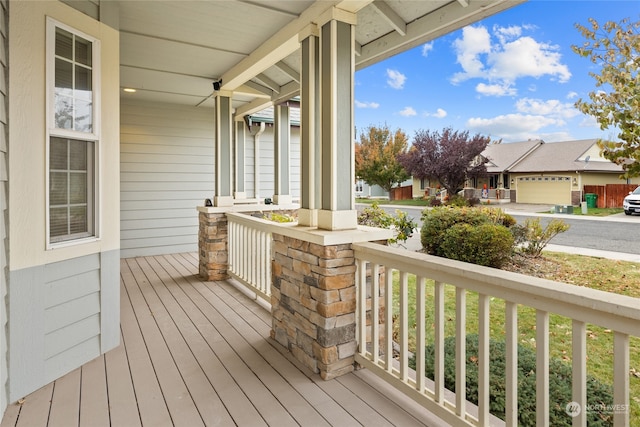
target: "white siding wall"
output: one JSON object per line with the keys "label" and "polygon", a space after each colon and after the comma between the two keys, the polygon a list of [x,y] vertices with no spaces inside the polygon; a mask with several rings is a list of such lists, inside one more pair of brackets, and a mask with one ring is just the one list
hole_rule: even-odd
{"label": "white siding wall", "polygon": [[[58,1],[36,2],[19,2],[10,2],[10,18],[7,32],[11,37],[8,51],[10,66],[8,72],[10,87],[7,92],[8,104],[0,102],[0,107],[8,107],[7,123],[11,123],[11,133],[0,128],[0,135],[7,136],[8,167],[10,191],[0,198],[8,198],[6,216],[6,235],[13,236],[8,242],[8,276],[5,300],[8,307],[6,326],[8,374],[8,401],[13,402],[118,345],[120,339],[119,226],[119,127],[120,106],[119,93],[119,35],[117,31]],[[46,248],[47,141],[46,122],[46,16],[100,40],[100,71],[95,88],[100,91],[99,115],[99,168],[97,177],[99,198],[100,238],[59,245],[53,251]]]}
{"label": "white siding wall", "polygon": [[[254,161],[255,152],[254,136],[248,132],[245,149],[246,161],[246,189],[248,197],[255,197],[261,199],[273,197],[275,191],[274,148],[274,134],[272,125],[267,124],[264,132],[259,139],[259,152],[260,156],[259,161],[259,190],[257,195],[255,191],[254,182],[255,160]],[[298,201],[300,197],[300,155],[301,150],[300,143],[300,128],[295,126],[291,128],[290,153],[290,181],[291,195],[294,201]],[[254,131],[258,128],[254,124]]]}
{"label": "white siding wall", "polygon": [[7,32],[8,3],[3,0],[0,4],[0,110],[0,228],[0,413],[4,413],[7,403],[8,386],[7,343],[6,331],[7,325],[7,301],[8,255],[5,249],[8,245],[7,225],[5,222],[8,217],[6,213],[8,205],[7,197],[8,181],[7,166],[8,168],[7,135],[8,130],[7,123],[6,107],[7,100],[6,73],[8,64],[6,55],[8,43]]}
{"label": "white siding wall", "polygon": [[196,206],[203,205],[204,198],[212,198],[214,194],[214,118],[212,109],[179,106],[170,104],[123,102],[121,112],[121,256],[126,257],[180,252],[197,250],[198,218]]}

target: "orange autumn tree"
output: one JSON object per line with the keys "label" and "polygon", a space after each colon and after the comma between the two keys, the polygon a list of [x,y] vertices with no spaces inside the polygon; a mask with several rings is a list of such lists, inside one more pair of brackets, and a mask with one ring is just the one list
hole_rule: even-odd
{"label": "orange autumn tree", "polygon": [[355,143],[355,175],[370,185],[377,185],[389,192],[393,188],[409,178],[410,176],[400,164],[397,159],[398,155],[406,153],[408,148],[408,140],[406,134],[399,129],[392,133],[386,125],[383,127],[369,126],[366,131],[360,134],[360,141]]}

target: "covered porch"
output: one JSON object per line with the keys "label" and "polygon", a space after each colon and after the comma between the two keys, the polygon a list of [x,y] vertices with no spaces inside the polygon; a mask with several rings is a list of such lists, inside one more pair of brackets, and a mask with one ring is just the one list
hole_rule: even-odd
{"label": "covered porch", "polygon": [[408,426],[439,425],[439,420],[412,400],[385,384],[369,370],[359,370],[332,381],[325,381],[297,363],[270,338],[271,313],[226,281],[207,282],[198,278],[198,257],[193,253],[122,259],[121,264],[121,345],[9,406],[0,426],[157,426],[180,425],[188,426],[331,425],[397,425]]}

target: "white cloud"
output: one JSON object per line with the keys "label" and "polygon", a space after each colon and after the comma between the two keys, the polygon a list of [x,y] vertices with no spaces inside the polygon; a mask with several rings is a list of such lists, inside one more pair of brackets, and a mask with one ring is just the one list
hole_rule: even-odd
{"label": "white cloud", "polygon": [[366,108],[377,109],[380,105],[379,103],[373,102],[363,102],[356,100],[354,102],[356,108]]}
{"label": "white cloud", "polygon": [[409,106],[408,106],[399,112],[398,113],[399,115],[407,117],[416,116],[417,114],[416,110]]}
{"label": "white cloud", "polygon": [[442,108],[438,108],[436,112],[437,113],[432,114],[433,117],[439,118],[443,118],[447,116],[447,112],[443,109]]}
{"label": "white cloud", "polygon": [[544,101],[539,99],[523,98],[517,101],[515,105],[518,112],[539,115],[549,116],[559,118],[571,118],[577,116],[579,112],[572,103],[563,103],[558,100],[548,100]]}
{"label": "white cloud", "polygon": [[[483,95],[500,96],[513,95],[515,82],[520,78],[527,77],[539,78],[546,76],[562,83],[566,82],[572,77],[568,68],[562,61],[558,46],[536,41],[532,37],[522,35],[523,30],[532,30],[529,26],[514,26],[506,27],[494,26],[491,35],[485,26],[481,26],[463,28],[462,37],[455,40],[453,46],[462,71],[454,74],[450,79],[453,84],[457,84],[463,81],[476,78],[488,81],[484,86],[478,85],[477,90],[484,90]],[[500,87],[513,89],[502,92],[496,91]]]}
{"label": "white cloud", "polygon": [[425,43],[422,47],[422,56],[427,57],[429,52],[432,51],[434,46],[434,42],[428,42],[430,43]]}
{"label": "white cloud", "polygon": [[501,84],[491,84],[479,83],[476,87],[476,91],[482,95],[489,96],[494,96],[498,97],[505,96],[511,96],[516,95],[517,92],[516,89],[508,84],[503,83]]}
{"label": "white cloud", "polygon": [[489,54],[491,51],[491,39],[489,33],[486,28],[481,26],[477,27],[468,26],[462,29],[462,38],[454,40],[454,47],[457,57],[457,61],[461,66],[464,72],[456,73],[451,80],[455,84],[470,78],[483,76],[486,71],[480,57],[481,54]]}
{"label": "white cloud", "polygon": [[391,87],[395,89],[402,89],[406,80],[406,76],[398,71],[396,70],[388,69],[386,70],[388,79],[387,80],[387,84]]}
{"label": "white cloud", "polygon": [[573,91],[572,91],[568,93],[566,97],[568,99],[574,99],[578,97],[579,96],[577,92]]}
{"label": "white cloud", "polygon": [[504,141],[520,141],[540,137],[540,130],[547,126],[556,125],[560,126],[565,124],[564,120],[547,117],[541,115],[519,114],[508,114],[498,116],[491,118],[470,118],[467,122],[467,126],[472,132],[476,132],[494,137],[506,139]]}
{"label": "white cloud", "polygon": [[439,108],[435,111],[437,112],[431,113],[427,112],[423,113],[424,117],[428,117],[443,118],[447,116],[448,115],[447,111],[441,108]]}

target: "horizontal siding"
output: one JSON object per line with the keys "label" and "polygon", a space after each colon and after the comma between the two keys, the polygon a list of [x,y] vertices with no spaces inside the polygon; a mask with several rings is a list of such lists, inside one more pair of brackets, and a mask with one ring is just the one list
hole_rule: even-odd
{"label": "horizontal siding", "polygon": [[204,199],[214,197],[214,133],[213,110],[167,104],[126,102],[121,107],[121,256],[127,257],[197,250],[198,216],[196,207],[204,203]]}

